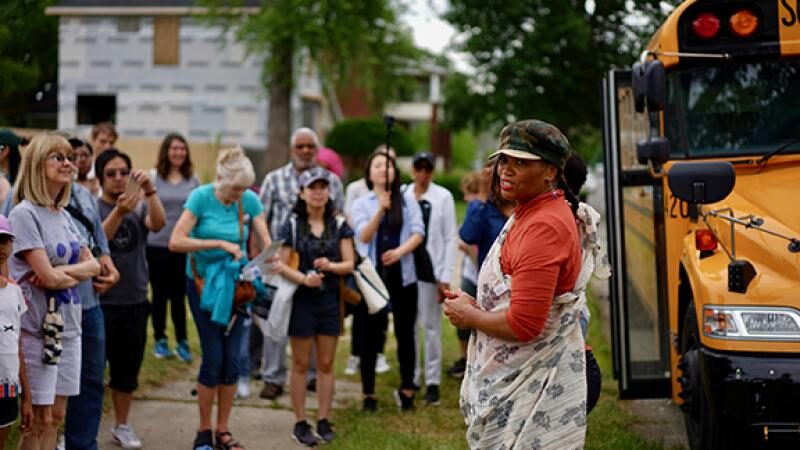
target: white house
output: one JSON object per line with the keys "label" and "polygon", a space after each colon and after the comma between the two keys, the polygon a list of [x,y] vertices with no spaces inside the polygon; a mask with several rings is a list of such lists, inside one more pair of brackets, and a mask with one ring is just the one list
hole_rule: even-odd
{"label": "white house", "polygon": [[[47,14],[59,16],[58,128],[84,135],[93,124],[107,120],[113,121],[123,137],[159,140],[169,132],[176,131],[193,141],[219,141],[237,143],[254,150],[265,148],[267,143],[268,97],[262,83],[262,59],[245,53],[244,46],[236,42],[232,31],[224,32],[221,27],[211,26],[197,15],[203,10],[194,6],[192,0],[62,0],[46,10]],[[292,100],[292,129],[301,125],[319,129],[326,126],[325,106],[319,74],[311,62],[300,65],[299,77]],[[258,10],[256,0],[247,0],[237,14],[255,14]]]}

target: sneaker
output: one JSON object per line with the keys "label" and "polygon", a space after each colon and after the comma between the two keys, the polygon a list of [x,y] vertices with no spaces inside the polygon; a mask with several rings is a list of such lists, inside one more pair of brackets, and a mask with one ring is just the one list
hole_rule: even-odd
{"label": "sneaker", "polygon": [[176,353],[179,359],[186,363],[191,363],[193,359],[192,353],[191,352],[187,341],[184,340],[179,342],[176,348]]}
{"label": "sneaker", "polygon": [[240,377],[237,382],[237,386],[236,390],[235,397],[239,399],[244,399],[250,396],[249,378],[245,377]]}
{"label": "sneaker", "polygon": [[56,446],[56,450],[65,450],[65,436],[61,433],[59,433]]}
{"label": "sneaker", "polygon": [[266,383],[260,393],[260,397],[264,399],[273,400],[279,397],[283,392],[283,387],[277,384],[273,383]]}
{"label": "sneaker", "polygon": [[111,429],[112,438],[114,443],[120,446],[124,449],[138,449],[142,448],[142,442],[131,427],[127,425],[117,425]]}
{"label": "sneaker", "polygon": [[214,450],[213,437],[211,430],[206,430],[202,431],[198,431],[194,440],[193,445],[193,450]]}
{"label": "sneaker", "polygon": [[439,389],[438,385],[431,384],[427,386],[425,397],[426,403],[430,405],[436,406],[440,404]]}
{"label": "sneaker", "polygon": [[447,374],[452,378],[461,379],[463,378],[466,370],[466,358],[461,358],[454,363],[452,367],[447,370]]}
{"label": "sneaker", "polygon": [[363,411],[368,412],[376,412],[377,410],[377,399],[372,397],[365,397],[363,400]]}
{"label": "sneaker", "polygon": [[331,423],[326,419],[318,420],[317,425],[316,433],[319,438],[325,443],[330,443],[334,439],[336,434],[333,429]]}
{"label": "sneaker", "polygon": [[310,447],[314,447],[319,443],[316,437],[313,433],[312,428],[306,421],[302,421],[295,424],[292,436],[295,441],[299,444]]}
{"label": "sneaker", "polygon": [[412,396],[407,396],[399,389],[394,391],[395,398],[398,408],[402,411],[408,411],[413,409],[414,397]]}
{"label": "sneaker", "polygon": [[388,363],[384,354],[380,353],[377,356],[375,368],[376,373],[383,374],[389,372],[391,368]]}
{"label": "sneaker", "polygon": [[[350,355],[348,358],[346,367],[344,371],[345,375],[354,375],[358,373],[360,365],[360,357],[358,356]],[[377,363],[376,366],[377,368]]]}
{"label": "sneaker", "polygon": [[174,356],[174,354],[169,348],[167,339],[163,338],[156,341],[155,343],[153,352],[155,357],[158,359],[170,358]]}

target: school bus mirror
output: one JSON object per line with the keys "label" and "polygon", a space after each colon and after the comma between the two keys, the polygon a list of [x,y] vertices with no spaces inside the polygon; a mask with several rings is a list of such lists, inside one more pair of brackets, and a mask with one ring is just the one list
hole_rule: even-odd
{"label": "school bus mirror", "polygon": [[668,139],[663,137],[656,138],[638,142],[636,146],[637,159],[640,164],[647,164],[649,160],[656,166],[660,166],[669,160],[670,156],[670,145]]}
{"label": "school bus mirror", "polygon": [[634,93],[634,102],[636,111],[642,114],[646,110],[649,112],[655,112],[662,111],[666,102],[666,76],[663,64],[658,60],[651,60],[653,61],[638,62],[633,65],[632,72],[632,86]]}
{"label": "school bus mirror", "polygon": [[668,173],[668,185],[674,196],[690,204],[706,204],[718,202],[727,197],[732,191],[735,184],[735,170],[730,162],[679,162],[672,166]]}

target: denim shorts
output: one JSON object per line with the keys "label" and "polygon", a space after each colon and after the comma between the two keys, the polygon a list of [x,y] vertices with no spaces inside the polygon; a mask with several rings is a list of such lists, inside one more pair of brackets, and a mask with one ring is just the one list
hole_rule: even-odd
{"label": "denim shorts", "polygon": [[312,293],[307,289],[299,289],[294,297],[288,331],[289,337],[312,337],[317,335],[338,336],[340,331],[339,312],[339,298],[338,291],[330,292],[320,295]]}

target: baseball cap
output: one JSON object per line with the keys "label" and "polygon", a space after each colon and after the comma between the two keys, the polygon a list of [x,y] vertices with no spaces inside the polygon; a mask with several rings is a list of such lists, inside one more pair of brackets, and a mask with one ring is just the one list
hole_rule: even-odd
{"label": "baseball cap", "polygon": [[501,154],[521,159],[534,160],[543,160],[552,164],[563,170],[565,164],[572,151],[567,139],[559,129],[548,123],[535,119],[516,122],[506,126],[501,132],[498,150],[489,156],[491,158]]}
{"label": "baseball cap", "polygon": [[0,214],[0,235],[7,235],[12,237],[13,239],[16,235],[12,232],[10,224],[8,220],[4,215]]}
{"label": "baseball cap", "polygon": [[8,129],[2,128],[0,131],[0,145],[18,146],[21,142],[21,138],[12,131]]}
{"label": "baseball cap", "polygon": [[424,162],[428,164],[433,168],[435,167],[435,156],[429,152],[419,152],[414,155],[412,162],[412,165],[416,167],[421,163]]}
{"label": "baseball cap", "polygon": [[321,180],[325,181],[326,183],[330,183],[330,179],[327,170],[319,167],[313,167],[315,168],[308,169],[302,172],[299,178],[299,182],[302,188],[306,188],[315,182]]}

